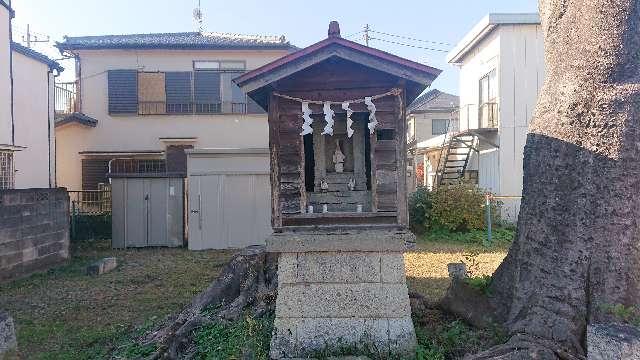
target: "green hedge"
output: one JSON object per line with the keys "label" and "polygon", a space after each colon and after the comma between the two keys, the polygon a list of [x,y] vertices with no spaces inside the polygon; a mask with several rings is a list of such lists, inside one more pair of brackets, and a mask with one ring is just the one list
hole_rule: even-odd
{"label": "green hedge", "polygon": [[[462,184],[439,186],[434,192],[422,187],[418,188],[409,198],[410,227],[415,233],[422,234],[431,229],[445,229],[449,231],[462,232],[485,229],[485,221],[486,217],[485,208],[485,193],[474,184],[460,183]],[[492,222],[496,224],[500,223],[500,203],[492,203]]]}

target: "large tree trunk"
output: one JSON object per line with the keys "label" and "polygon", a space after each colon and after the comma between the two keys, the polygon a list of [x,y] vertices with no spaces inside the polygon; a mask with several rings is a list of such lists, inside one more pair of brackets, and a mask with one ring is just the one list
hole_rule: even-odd
{"label": "large tree trunk", "polygon": [[607,304],[640,305],[640,7],[640,0],[540,0],[540,9],[545,35],[546,78],[531,125],[524,152],[524,189],[516,239],[505,261],[494,275],[491,300],[513,338],[506,344],[474,358],[526,359],[583,358],[585,354],[585,335],[587,323],[612,321],[602,307]]}

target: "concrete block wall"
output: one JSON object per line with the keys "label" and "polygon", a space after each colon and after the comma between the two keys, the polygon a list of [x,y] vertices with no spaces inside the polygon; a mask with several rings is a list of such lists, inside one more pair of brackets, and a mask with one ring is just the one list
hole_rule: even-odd
{"label": "concrete block wall", "polygon": [[280,253],[278,268],[278,292],[275,323],[276,331],[272,343],[271,356],[275,359],[310,356],[315,352],[336,351],[342,346],[366,347],[379,351],[382,357],[397,356],[408,359],[414,357],[416,340],[412,322],[402,253],[386,251],[314,252]]}
{"label": "concrete block wall", "polygon": [[53,189],[20,189],[0,190],[0,282],[28,275],[36,271],[45,270],[66,260],[69,255],[69,196],[65,188]]}

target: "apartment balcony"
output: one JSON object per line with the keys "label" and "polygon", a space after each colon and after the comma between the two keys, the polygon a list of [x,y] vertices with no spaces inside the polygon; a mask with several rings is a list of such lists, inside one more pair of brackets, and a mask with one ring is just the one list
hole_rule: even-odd
{"label": "apartment balcony", "polygon": [[63,82],[61,83],[55,83],[54,88],[55,108],[55,112],[56,118],[65,116],[77,111],[76,104],[76,86],[75,82]]}
{"label": "apartment balcony", "polygon": [[470,129],[487,130],[494,130],[498,128],[499,124],[499,120],[498,103],[494,102],[488,102],[490,103],[485,103],[479,106],[475,104],[468,104],[460,107],[460,130],[462,131]]}
{"label": "apartment balcony", "polygon": [[478,116],[478,129],[485,129],[498,128],[498,103],[493,102],[483,104],[479,107]]}

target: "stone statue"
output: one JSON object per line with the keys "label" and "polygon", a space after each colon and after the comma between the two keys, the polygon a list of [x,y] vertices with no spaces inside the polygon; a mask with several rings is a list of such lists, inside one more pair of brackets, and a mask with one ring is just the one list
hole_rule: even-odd
{"label": "stone statue", "polygon": [[336,149],[333,155],[333,161],[335,168],[335,172],[338,173],[342,173],[344,170],[344,164],[345,156],[342,152],[340,148],[340,142],[337,138],[336,143]]}
{"label": "stone statue", "polygon": [[320,186],[321,191],[324,192],[328,191],[328,184],[326,180],[327,179],[321,179]]}
{"label": "stone statue", "polygon": [[356,186],[356,182],[354,178],[353,177],[349,180],[348,184],[348,188],[350,191],[354,191]]}

